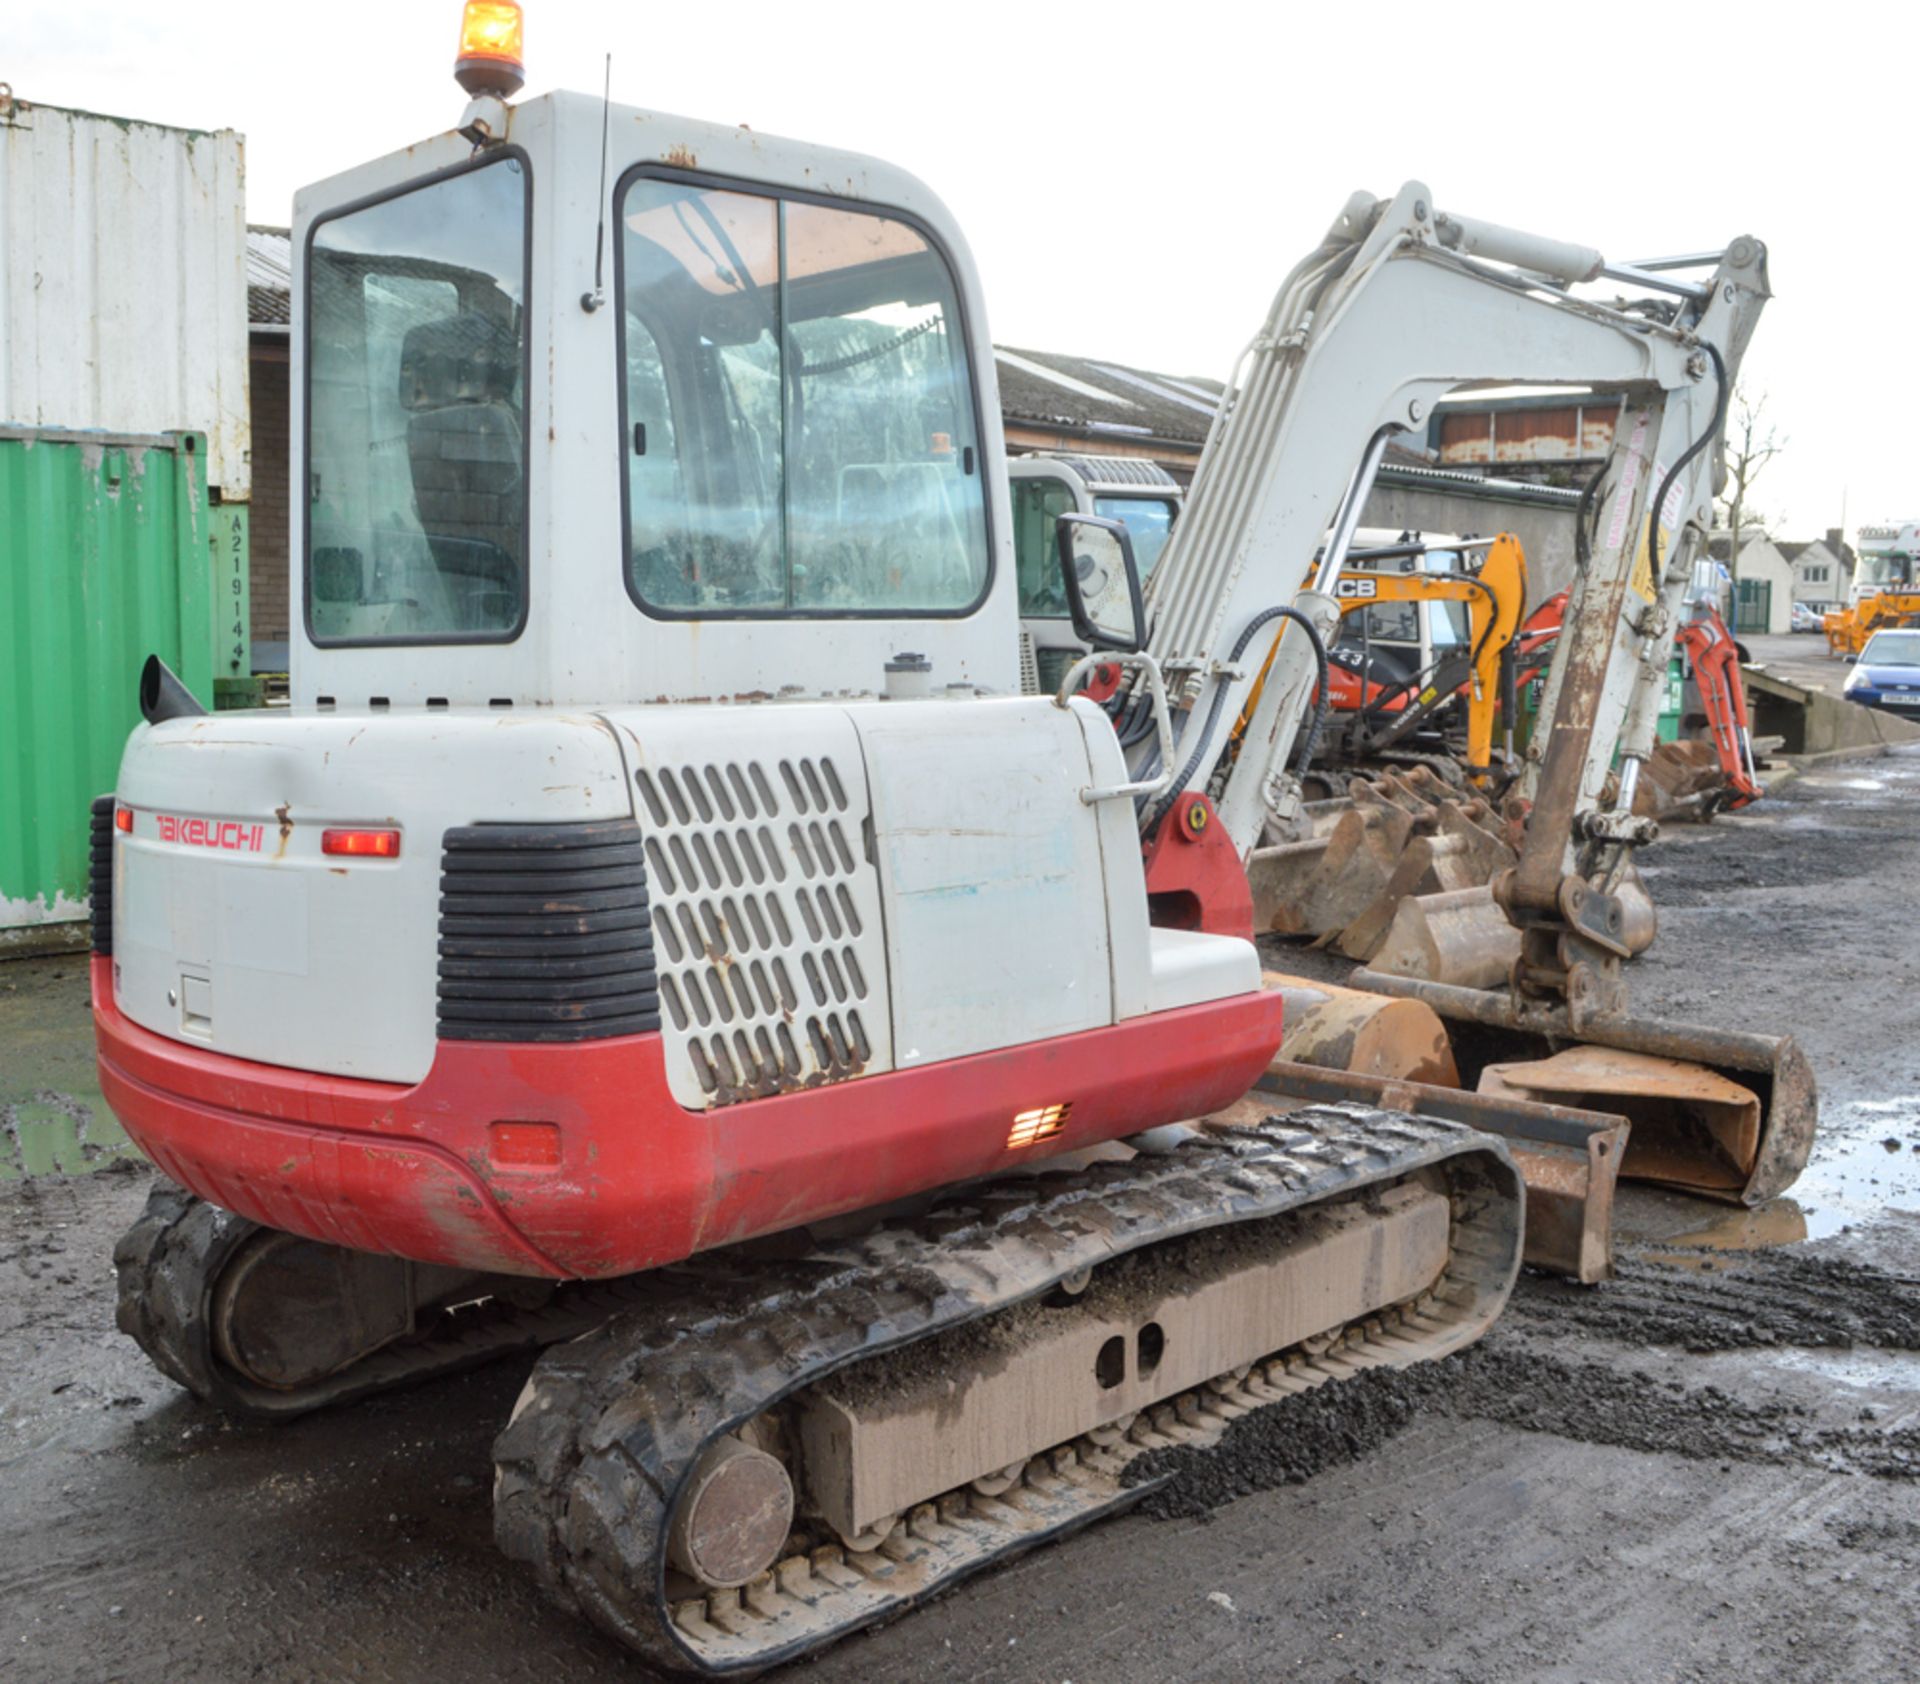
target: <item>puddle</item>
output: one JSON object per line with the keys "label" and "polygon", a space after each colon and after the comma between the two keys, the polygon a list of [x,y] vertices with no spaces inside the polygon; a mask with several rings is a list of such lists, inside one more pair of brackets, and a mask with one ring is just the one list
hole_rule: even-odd
{"label": "puddle", "polygon": [[1859,1390],[1913,1393],[1920,1378],[1920,1365],[1911,1353],[1862,1348],[1842,1351],[1784,1346],[1769,1349],[1766,1359],[1777,1366],[1811,1374]]}
{"label": "puddle", "polygon": [[34,1177],[85,1175],[140,1155],[105,1105],[93,1105],[50,1090],[31,1099],[0,1104],[0,1185]]}
{"label": "puddle", "polygon": [[1884,780],[1861,777],[1838,777],[1803,774],[1799,780],[1803,787],[1821,789],[1872,792],[1884,791],[1888,786]]}
{"label": "puddle", "polygon": [[[1667,1237],[1662,1243],[1678,1248],[1730,1251],[1745,1251],[1798,1243],[1812,1237],[1806,1213],[1793,1197],[1782,1196],[1757,1209],[1733,1209],[1695,1229]],[[1662,1261],[1700,1269],[1710,1259],[1649,1253]]]}
{"label": "puddle", "polygon": [[1835,1106],[1821,1124],[1810,1163],[1790,1192],[1757,1209],[1721,1207],[1695,1225],[1669,1232],[1664,1225],[1641,1254],[1662,1263],[1698,1270],[1712,1270],[1714,1252],[1745,1252],[1828,1238],[1848,1228],[1867,1227],[1893,1210],[1920,1212],[1920,1094]]}

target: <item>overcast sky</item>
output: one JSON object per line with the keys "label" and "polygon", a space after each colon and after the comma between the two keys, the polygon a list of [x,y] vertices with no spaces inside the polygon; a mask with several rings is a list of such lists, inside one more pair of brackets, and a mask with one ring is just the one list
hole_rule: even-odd
{"label": "overcast sky", "polygon": [[[529,93],[562,86],[597,91],[611,49],[614,99],[877,154],[925,178],[959,217],[982,272],[997,342],[1108,358],[1173,373],[1223,377],[1282,276],[1357,186],[1382,195],[1418,176],[1445,207],[1585,243],[1621,259],[1716,247],[1747,231],[1769,243],[1774,291],[1743,376],[1788,444],[1758,483],[1756,501],[1788,538],[1920,513],[1920,478],[1902,418],[1919,376],[1913,99],[1904,92],[1920,28],[1902,6],[1553,7],[1165,5],[843,4],[833,0],[667,4],[528,0]],[[23,98],[246,135],[249,220],[285,224],[294,187],[451,126],[463,103],[451,79],[459,0],[70,0],[19,0],[0,52],[0,76]]]}

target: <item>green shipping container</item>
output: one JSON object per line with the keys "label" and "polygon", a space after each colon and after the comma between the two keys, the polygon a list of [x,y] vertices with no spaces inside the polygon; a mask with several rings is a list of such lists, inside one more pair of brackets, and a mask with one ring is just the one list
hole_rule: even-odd
{"label": "green shipping container", "polygon": [[0,788],[0,951],[48,944],[87,916],[88,803],[113,787],[126,736],[139,719],[137,677],[148,654],[159,654],[205,706],[214,703],[214,680],[233,666],[216,642],[214,523],[208,504],[204,440],[193,433],[134,436],[0,428]]}

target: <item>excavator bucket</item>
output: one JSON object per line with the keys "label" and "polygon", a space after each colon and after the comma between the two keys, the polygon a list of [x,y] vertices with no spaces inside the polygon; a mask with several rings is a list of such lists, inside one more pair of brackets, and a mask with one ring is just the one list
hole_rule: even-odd
{"label": "excavator bucket", "polygon": [[1761,1119],[1759,1101],[1753,1089],[1701,1065],[1603,1046],[1580,1046],[1536,1062],[1489,1065],[1480,1073],[1479,1093],[1553,1103],[1631,1108],[1642,1118],[1626,1153],[1622,1174],[1717,1198],[1741,1194],[1758,1157]]}
{"label": "excavator bucket", "polygon": [[1521,951],[1521,936],[1494,901],[1488,885],[1402,899],[1384,941],[1371,960],[1372,968],[1387,974],[1475,988],[1492,988],[1504,983]]}
{"label": "excavator bucket", "polygon": [[1357,987],[1426,1003],[1450,1023],[1453,1052],[1464,1083],[1486,1094],[1519,1096],[1623,1115],[1633,1127],[1622,1175],[1729,1202],[1758,1206],[1791,1186],[1807,1163],[1817,1119],[1817,1098],[1811,1068],[1792,1037],[1774,1037],[1622,1015],[1590,1017],[1576,1031],[1561,1006],[1516,1002],[1510,991],[1468,988],[1363,970],[1349,980]]}
{"label": "excavator bucket", "polygon": [[1543,1101],[1516,1088],[1462,1091],[1443,1022],[1432,1009],[1418,1000],[1395,998],[1267,971],[1262,984],[1283,994],[1285,1031],[1278,1056],[1239,1108],[1242,1123],[1269,1114],[1277,1097],[1296,1103],[1354,1103],[1447,1118],[1503,1137],[1527,1187],[1524,1256],[1526,1263],[1585,1282],[1603,1279],[1612,1271],[1611,1210],[1629,1130],[1623,1117]]}
{"label": "excavator bucket", "polygon": [[[1490,883],[1474,887],[1406,897],[1398,902],[1385,938],[1370,957],[1371,969],[1386,974],[1470,988],[1487,989],[1504,986],[1521,951],[1520,934],[1494,899]],[[1636,955],[1651,945],[1657,930],[1656,910],[1636,870],[1629,867],[1615,893],[1623,912],[1622,937],[1630,953]]]}
{"label": "excavator bucket", "polygon": [[1352,959],[1371,960],[1386,942],[1398,909],[1407,899],[1482,887],[1516,860],[1509,824],[1480,797],[1458,787],[1423,765],[1352,780],[1346,800],[1315,804],[1309,811],[1310,833],[1306,838],[1254,850],[1246,865],[1255,903],[1255,927],[1328,945]]}
{"label": "excavator bucket", "polygon": [[1278,1057],[1293,1063],[1354,1073],[1371,1079],[1402,1079],[1456,1090],[1460,1084],[1443,1023],[1430,1008],[1415,1000],[1401,1000],[1266,970],[1262,987],[1280,992],[1284,1001],[1283,1036]]}
{"label": "excavator bucket", "polygon": [[1728,781],[1713,743],[1697,740],[1659,743],[1645,762],[1634,795],[1633,811],[1641,816],[1670,820],[1711,811],[1710,799],[1727,789]]}

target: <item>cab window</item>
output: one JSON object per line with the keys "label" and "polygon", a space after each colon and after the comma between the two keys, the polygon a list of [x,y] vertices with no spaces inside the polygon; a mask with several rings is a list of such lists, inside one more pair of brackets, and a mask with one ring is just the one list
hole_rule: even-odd
{"label": "cab window", "polygon": [[628,587],[642,609],[675,616],[956,614],[971,611],[988,588],[989,548],[972,376],[955,286],[943,256],[915,226],[895,216],[644,174],[627,179],[618,197]]}
{"label": "cab window", "polygon": [[526,259],[528,183],[522,160],[507,155],[316,223],[307,261],[307,468],[305,589],[308,632],[316,643],[475,642],[511,639],[523,623],[526,599]]}
{"label": "cab window", "polygon": [[1122,521],[1128,528],[1142,584],[1149,578],[1171,534],[1175,511],[1175,504],[1169,499],[1128,496],[1102,496],[1095,499],[1095,512],[1104,517]]}
{"label": "cab window", "polygon": [[1056,478],[1017,478],[1010,485],[1020,613],[1025,618],[1067,618],[1069,612],[1056,544],[1057,516],[1075,510],[1074,493],[1066,483]]}

